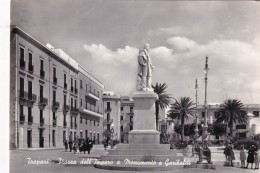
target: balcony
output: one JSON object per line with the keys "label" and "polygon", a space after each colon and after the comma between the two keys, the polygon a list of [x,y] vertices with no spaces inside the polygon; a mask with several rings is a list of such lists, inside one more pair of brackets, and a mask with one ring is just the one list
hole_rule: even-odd
{"label": "balcony", "polygon": [[36,94],[28,94],[28,99],[31,103],[35,103],[37,99],[37,98]]}
{"label": "balcony", "polygon": [[67,83],[64,83],[64,88],[67,89]]}
{"label": "balcony", "polygon": [[104,119],[104,125],[111,124],[113,123],[113,119]]}
{"label": "balcony", "polygon": [[29,64],[29,72],[32,73],[34,72],[34,66]]}
{"label": "balcony", "polygon": [[53,77],[53,82],[56,86],[57,82],[57,77]]}
{"label": "balcony", "polygon": [[56,127],[57,123],[57,119],[53,119],[53,126]]}
{"label": "balcony", "polygon": [[65,127],[67,127],[67,122],[65,120],[63,123],[64,128]]}
{"label": "balcony", "polygon": [[71,107],[71,111],[70,109],[71,114],[77,114],[79,111],[79,109],[75,107]]}
{"label": "balcony", "polygon": [[108,107],[110,108],[105,108],[105,113],[108,113],[112,111],[112,108]]}
{"label": "balcony", "polygon": [[32,125],[33,121],[33,117],[31,116],[29,116],[28,119],[28,125]]}
{"label": "balcony", "polygon": [[25,115],[20,115],[20,124],[24,124],[25,120]]}
{"label": "balcony", "polygon": [[45,77],[45,71],[44,70],[40,70],[40,77],[43,78]]}
{"label": "balcony", "polygon": [[68,112],[70,107],[69,106],[69,105],[64,104],[63,107],[64,112]]}
{"label": "balcony", "polygon": [[28,93],[26,91],[20,90],[19,91],[19,98],[23,100],[26,100],[28,97]]}
{"label": "balcony", "polygon": [[40,126],[43,126],[45,122],[45,119],[44,118],[40,118]]}
{"label": "balcony", "polygon": [[87,98],[88,97],[95,100],[96,101],[100,100],[99,99],[99,97],[93,93],[92,92],[88,92],[87,94]]}
{"label": "balcony", "polygon": [[58,109],[60,105],[60,103],[58,102],[53,102],[53,106],[52,104],[53,109]]}
{"label": "balcony", "polygon": [[48,103],[48,99],[43,97],[39,97],[39,105],[45,107]]}
{"label": "balcony", "polygon": [[101,114],[99,111],[92,110],[94,109],[85,108],[81,107],[80,109],[79,107],[79,112],[80,112],[84,114],[99,118],[103,118],[102,112]]}
{"label": "balcony", "polygon": [[24,70],[26,68],[26,64],[24,60],[20,60],[20,68]]}

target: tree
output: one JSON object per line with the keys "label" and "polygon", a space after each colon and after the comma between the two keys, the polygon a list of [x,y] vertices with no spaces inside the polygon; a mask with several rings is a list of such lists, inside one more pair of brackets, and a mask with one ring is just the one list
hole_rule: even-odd
{"label": "tree", "polygon": [[194,118],[194,112],[196,107],[195,107],[193,102],[192,102],[191,98],[187,97],[182,97],[178,100],[175,99],[175,103],[172,104],[169,111],[169,114],[168,114],[170,118],[180,120],[181,122],[181,139],[183,142],[184,138],[184,125],[185,119],[189,120],[189,115],[193,116]]}
{"label": "tree", "polygon": [[159,123],[158,125],[159,119],[159,106],[162,109],[168,106],[169,106],[170,102],[171,102],[171,98],[169,94],[166,93],[166,90],[168,86],[167,87],[166,83],[160,84],[156,83],[156,86],[152,85],[152,89],[153,88],[155,93],[158,94],[158,99],[155,103],[155,107],[156,121],[156,128],[158,131],[159,127]]}
{"label": "tree", "polygon": [[218,108],[216,116],[217,122],[223,122],[227,123],[229,128],[230,128],[230,136],[233,137],[233,125],[234,123],[245,124],[247,123],[247,117],[248,119],[245,109],[244,111],[244,106],[242,102],[240,100],[232,99],[227,99],[221,104],[219,110]]}

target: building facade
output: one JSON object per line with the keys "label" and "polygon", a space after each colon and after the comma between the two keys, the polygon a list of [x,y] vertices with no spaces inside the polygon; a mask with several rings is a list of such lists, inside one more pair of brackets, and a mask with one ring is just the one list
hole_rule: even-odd
{"label": "building facade", "polygon": [[[83,81],[91,85],[102,94],[104,86],[91,75],[86,73],[77,62],[60,49],[56,49],[49,44],[45,46],[35,39],[17,27],[11,29],[10,52],[10,138],[10,148],[36,148],[63,147],[64,140],[73,139],[82,137],[80,132],[89,128],[93,128],[88,125],[80,126],[80,118],[82,113],[79,108],[80,98],[83,94],[79,94],[79,81]],[[103,129],[99,126],[95,126],[93,132],[101,134]],[[98,122],[102,122],[102,113],[99,113],[94,119]],[[101,112],[102,110],[102,100],[96,102]],[[90,112],[88,116],[93,117]]]}

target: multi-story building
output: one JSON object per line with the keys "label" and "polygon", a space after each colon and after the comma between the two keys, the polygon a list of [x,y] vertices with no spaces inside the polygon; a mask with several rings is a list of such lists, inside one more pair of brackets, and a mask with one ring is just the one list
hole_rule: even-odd
{"label": "multi-story building", "polygon": [[133,119],[134,113],[133,109],[134,107],[134,103],[133,99],[127,96],[122,96],[121,99],[121,106],[120,111],[121,109],[120,122],[120,142],[123,143],[128,143],[128,139],[129,133],[132,129],[133,131]]}
{"label": "multi-story building", "polygon": [[[260,118],[259,114],[260,110],[260,104],[244,104],[246,113],[247,111],[248,119],[246,124],[234,124],[233,129],[235,129],[234,132],[237,136],[242,137],[247,137],[254,134],[260,134]],[[208,111],[208,123],[211,124],[215,121],[216,121],[216,117],[215,116],[217,111],[220,107],[220,104],[209,104]],[[205,110],[203,105],[198,105],[198,122],[203,124],[204,122]]]}
{"label": "multi-story building", "polygon": [[104,125],[103,123],[104,129],[104,133],[103,133],[106,138],[120,141],[120,124],[121,106],[121,102],[120,95],[114,92],[110,91],[104,91],[102,98],[103,98],[104,115],[103,120],[104,118]]}
{"label": "multi-story building", "polygon": [[[10,148],[34,148],[57,147],[63,147],[64,140],[69,138],[73,139],[83,137],[82,132],[89,133],[85,130],[91,129],[97,136],[92,138],[99,138],[97,134],[102,134],[102,126],[94,126],[90,123],[80,126],[80,118],[83,114],[87,117],[94,118],[90,121],[96,120],[94,124],[102,123],[102,112],[97,113],[98,111],[85,112],[84,109],[79,111],[79,99],[86,93],[82,93],[81,88],[79,91],[79,81],[93,87],[101,96],[103,91],[104,86],[75,61],[60,49],[56,49],[49,44],[45,46],[35,39],[17,27],[11,29],[10,56],[10,144]],[[102,103],[100,95],[98,100],[91,103],[98,107],[93,109],[102,111]]]}

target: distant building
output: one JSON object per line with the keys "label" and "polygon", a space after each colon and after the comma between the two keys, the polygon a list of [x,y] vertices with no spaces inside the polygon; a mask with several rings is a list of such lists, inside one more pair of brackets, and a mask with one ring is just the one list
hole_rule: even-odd
{"label": "distant building", "polygon": [[[64,140],[80,138],[84,138],[89,136],[93,139],[104,138],[100,136],[104,128],[98,124],[103,124],[102,118],[103,108],[101,97],[103,93],[104,87],[102,83],[97,80],[94,76],[90,74],[79,64],[60,49],[56,49],[49,44],[45,46],[35,39],[17,27],[13,27],[11,31],[10,52],[10,148],[39,148],[62,147]],[[88,90],[80,86],[88,86]],[[83,101],[87,104],[83,109]],[[87,120],[83,125],[83,119]]]}

